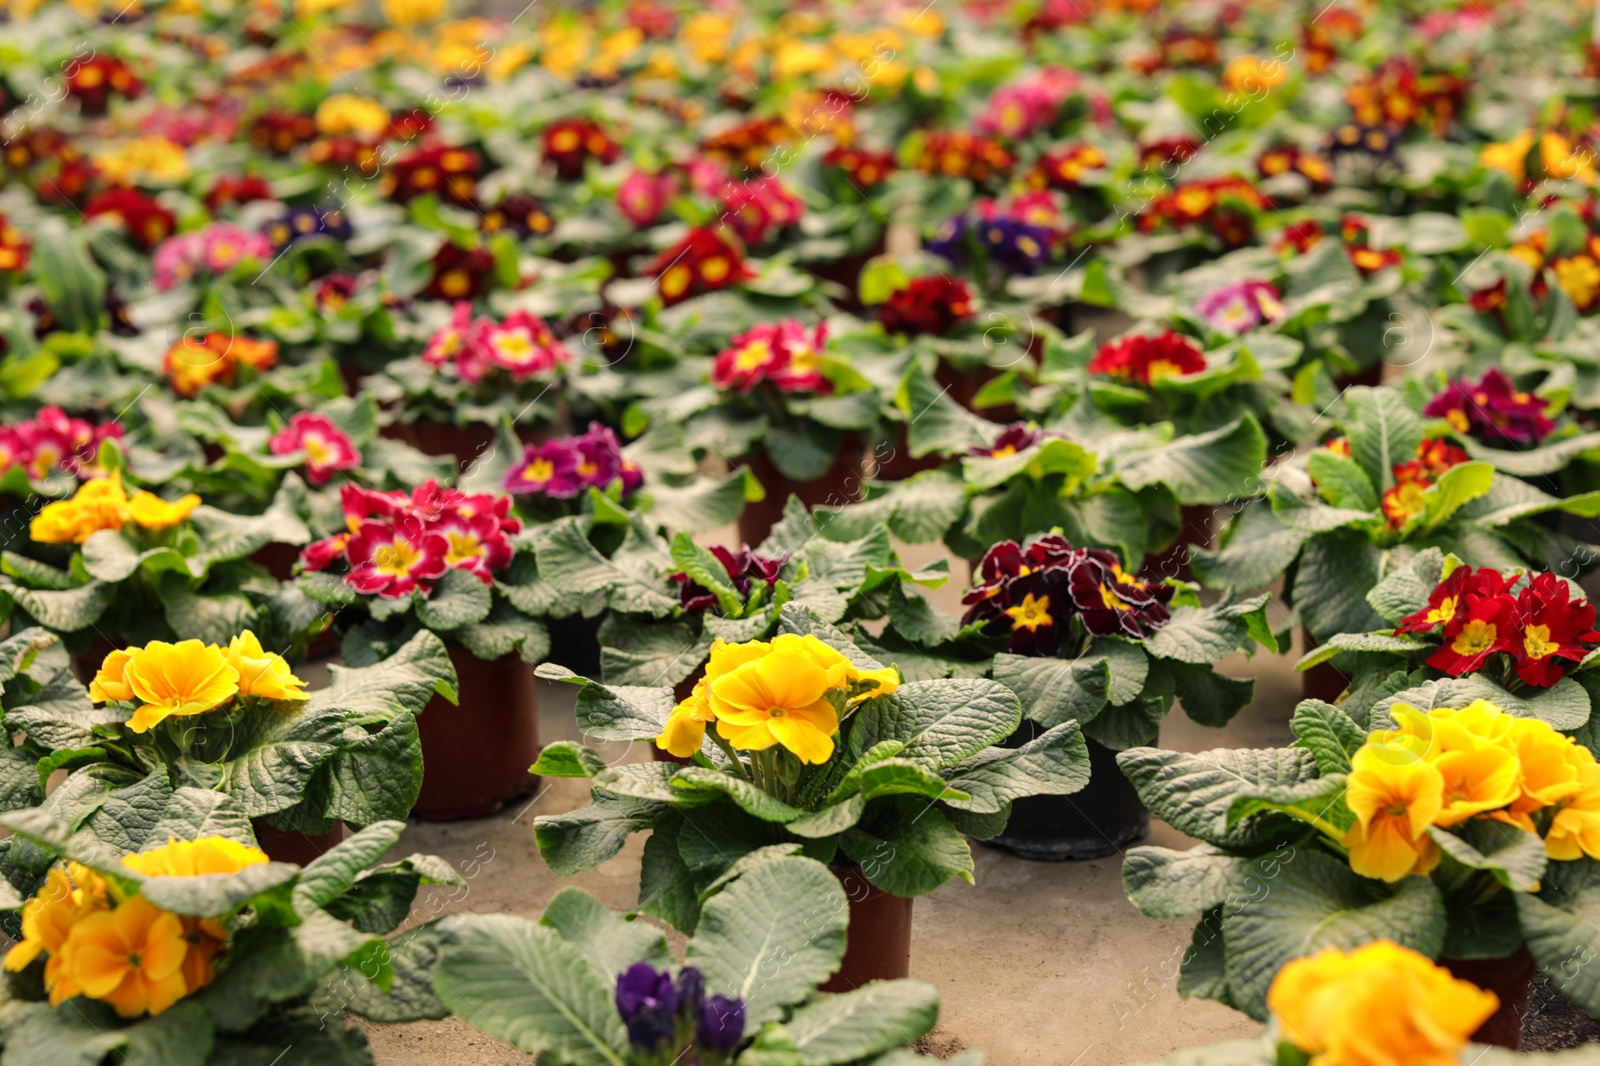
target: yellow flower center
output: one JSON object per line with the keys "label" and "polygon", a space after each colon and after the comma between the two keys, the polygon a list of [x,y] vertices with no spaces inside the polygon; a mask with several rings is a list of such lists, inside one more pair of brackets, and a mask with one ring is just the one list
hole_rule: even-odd
{"label": "yellow flower center", "polygon": [[1042,626],[1053,625],[1053,619],[1049,613],[1050,599],[1048,595],[1036,598],[1030,593],[1025,595],[1022,603],[1006,610],[1006,614],[1012,617],[1015,628],[1023,628],[1032,631]]}
{"label": "yellow flower center", "polygon": [[1550,641],[1550,631],[1548,626],[1542,625],[1530,625],[1525,629],[1524,645],[1528,655],[1532,658],[1539,659],[1550,656],[1560,650],[1560,643]]}
{"label": "yellow flower center", "polygon": [[548,482],[554,475],[554,464],[548,459],[539,458],[532,461],[524,469],[521,476],[524,481],[531,483],[541,483]]}
{"label": "yellow flower center", "polygon": [[445,560],[453,565],[479,558],[484,554],[483,547],[477,535],[470,532],[451,531],[445,534],[450,547]]}
{"label": "yellow flower center", "polygon": [[1497,642],[1497,627],[1492,623],[1479,619],[1469,621],[1451,645],[1453,651],[1464,656],[1478,655],[1486,651]]}
{"label": "yellow flower center", "polygon": [[719,282],[727,277],[731,271],[731,265],[724,257],[713,257],[705,261],[701,266],[701,275],[709,283]]}
{"label": "yellow flower center", "polygon": [[389,544],[381,545],[374,550],[372,559],[374,567],[378,573],[388,576],[404,576],[421,560],[421,552],[403,539],[397,538]]}
{"label": "yellow flower center", "polygon": [[1448,623],[1454,617],[1458,603],[1457,597],[1452,596],[1444,599],[1439,605],[1428,612],[1426,619],[1430,624]]}
{"label": "yellow flower center", "polygon": [[754,340],[738,353],[735,359],[736,369],[748,372],[759,368],[767,362],[771,355],[771,346],[766,340]]}
{"label": "yellow flower center", "polygon": [[1116,594],[1109,586],[1102,584],[1100,588],[1100,595],[1106,608],[1125,612],[1132,610],[1132,606]]}

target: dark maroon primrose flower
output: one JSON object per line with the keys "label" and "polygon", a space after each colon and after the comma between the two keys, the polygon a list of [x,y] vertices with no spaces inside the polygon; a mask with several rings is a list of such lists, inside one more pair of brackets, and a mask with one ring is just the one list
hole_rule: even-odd
{"label": "dark maroon primrose flower", "polygon": [[[757,581],[764,583],[769,595],[790,556],[789,552],[776,557],[757,554],[745,544],[735,553],[722,546],[714,546],[709,549],[722,565],[731,583],[742,599],[748,599]],[[717,605],[717,597],[702,585],[690,579],[686,573],[678,572],[669,577],[680,584],[680,603],[685,612],[697,614]]]}
{"label": "dark maroon primrose flower", "polygon": [[1490,367],[1476,383],[1461,379],[1452,381],[1426,405],[1423,413],[1430,417],[1444,417],[1457,431],[1488,443],[1536,444],[1554,430],[1555,424],[1544,413],[1549,404],[1548,399],[1517,389],[1512,379],[1497,367]]}

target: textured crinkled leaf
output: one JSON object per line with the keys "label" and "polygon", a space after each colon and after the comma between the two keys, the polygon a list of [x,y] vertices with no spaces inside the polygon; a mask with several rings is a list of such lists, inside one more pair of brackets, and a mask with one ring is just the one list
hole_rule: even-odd
{"label": "textured crinkled leaf", "polygon": [[1340,708],[1319,700],[1304,700],[1296,706],[1291,722],[1291,727],[1297,738],[1294,746],[1310,751],[1321,775],[1347,773],[1351,765],[1351,757],[1366,741],[1366,732]]}
{"label": "textured crinkled leaf", "polygon": [[1194,755],[1151,748],[1137,748],[1122,752],[1116,761],[1148,808],[1179,831],[1221,848],[1240,848],[1274,839],[1282,833],[1283,823],[1258,825],[1253,821],[1230,826],[1228,813],[1235,799],[1262,786],[1291,785],[1318,776],[1312,753],[1299,749],[1216,749]]}
{"label": "textured crinkled leaf", "polygon": [[845,994],[820,994],[795,1011],[784,1023],[804,1066],[825,1066],[856,1061],[917,1039],[932,1029],[938,1018],[939,996],[936,988],[928,982],[915,980],[874,981]]}
{"label": "textured crinkled leaf", "polygon": [[1081,722],[1092,718],[1105,705],[1110,683],[1109,667],[1105,657],[1088,657],[1076,660],[1002,653],[994,657],[993,680],[1007,686],[1017,695],[1028,718],[1048,728],[1072,720]]}
{"label": "textured crinkled leaf", "polygon": [[849,748],[858,755],[883,740],[899,740],[906,743],[899,756],[936,771],[954,765],[1010,735],[1021,721],[1021,706],[1011,690],[996,682],[982,679],[957,679],[945,681],[911,682],[885,697],[870,700],[851,718]]}
{"label": "textured crinkled leaf", "polygon": [[626,920],[613,913],[588,894],[576,888],[563,888],[546,907],[540,922],[579,949],[601,978],[613,978],[635,963],[643,961],[664,969],[672,965],[672,955],[660,930],[647,923]]}
{"label": "textured crinkled leaf", "polygon": [[933,891],[954,876],[972,882],[973,862],[969,846],[940,809],[927,807],[926,801],[901,797],[872,804],[863,822],[845,832],[840,844],[844,853],[861,866],[862,873],[870,883],[896,896],[911,897]]}
{"label": "textured crinkled leaf", "polygon": [[1198,580],[1208,587],[1245,591],[1267,587],[1280,577],[1295,560],[1310,535],[1284,526],[1274,515],[1270,507],[1255,501],[1244,508],[1235,519],[1216,550],[1194,549],[1190,551],[1190,563]]}
{"label": "textured crinkled leaf", "polygon": [[1006,811],[1015,799],[1036,795],[1068,795],[1079,791],[1088,784],[1090,776],[1088,749],[1077,723],[1068,721],[1047,730],[1018,748],[990,748],[948,770],[946,780],[951,787],[970,794],[966,800],[944,800],[957,809],[980,814]]}
{"label": "textured crinkled leaf", "polygon": [[1506,823],[1489,819],[1474,819],[1454,828],[1454,832],[1438,826],[1430,827],[1429,834],[1444,852],[1457,862],[1470,868],[1490,871],[1501,883],[1518,892],[1537,892],[1549,862],[1543,840],[1536,834]]}
{"label": "textured crinkled leaf", "polygon": [[1224,903],[1249,867],[1252,859],[1227,853],[1203,843],[1181,851],[1161,847],[1145,846],[1130,849],[1124,856],[1122,875],[1124,891],[1145,916],[1155,918],[1179,918],[1205,912]]}
{"label": "textured crinkled leaf", "polygon": [[632,833],[650,828],[668,807],[661,803],[628,797],[613,797],[603,793],[596,793],[590,805],[561,815],[540,817],[535,820],[535,837],[541,853],[551,870],[561,876],[567,876],[589,869],[614,855]]}
{"label": "textured crinkled leaf", "polygon": [[328,687],[313,692],[307,711],[340,708],[360,714],[394,715],[406,710],[419,715],[435,694],[444,694],[453,701],[457,682],[456,673],[443,641],[430,631],[419,631],[393,654],[372,666],[360,668],[329,665],[330,682]]}

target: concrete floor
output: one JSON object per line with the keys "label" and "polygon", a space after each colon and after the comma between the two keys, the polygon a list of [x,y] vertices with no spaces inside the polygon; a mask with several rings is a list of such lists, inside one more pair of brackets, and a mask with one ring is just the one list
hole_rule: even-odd
{"label": "concrete floor", "polygon": [[[1147,920],[1127,901],[1120,884],[1120,857],[1066,864],[1032,863],[993,849],[975,845],[976,885],[955,881],[916,902],[911,973],[937,984],[942,998],[941,1019],[926,1048],[943,1056],[967,1048],[983,1049],[994,1066],[1047,1063],[1077,1066],[1123,1066],[1157,1060],[1174,1050],[1253,1034],[1257,1025],[1231,1009],[1204,1001],[1180,1001],[1176,991],[1177,965],[1190,940],[1191,922]],[[412,823],[396,853],[433,852],[472,872],[465,898],[418,897],[424,917],[459,910],[511,913],[536,918],[557,890],[569,884],[584,888],[614,910],[625,910],[636,901],[642,835],[611,860],[575,879],[553,876],[539,857],[531,827],[534,816],[569,811],[588,802],[582,781],[550,780],[528,806],[485,819],[447,824]],[[1289,668],[1296,656],[1258,656],[1252,660],[1239,655],[1221,664],[1224,673],[1258,679],[1256,700],[1224,730],[1202,728],[1175,710],[1161,731],[1160,746],[1186,751],[1284,745],[1292,739],[1287,723],[1299,695],[1299,680]],[[533,1060],[453,1021],[367,1027],[377,1061],[385,1066],[529,1063]],[[540,683],[542,738],[579,740],[572,713],[573,688]],[[1185,847],[1191,840],[1156,821],[1147,842],[1172,847]],[[948,587],[936,596],[943,607],[957,604],[961,589]],[[906,551],[907,562],[920,562],[934,551]],[[649,759],[643,744],[622,758]]]}

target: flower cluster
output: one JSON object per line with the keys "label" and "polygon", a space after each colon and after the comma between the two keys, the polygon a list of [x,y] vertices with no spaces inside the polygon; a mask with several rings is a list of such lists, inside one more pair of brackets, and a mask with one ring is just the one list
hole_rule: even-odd
{"label": "flower cluster", "polygon": [[1443,438],[1427,439],[1419,445],[1416,457],[1393,465],[1392,472],[1395,484],[1383,493],[1380,503],[1382,511],[1392,529],[1399,530],[1426,508],[1426,500],[1423,493],[1434,485],[1441,474],[1471,458],[1461,449]]}
{"label": "flower cluster", "polygon": [[1451,974],[1419,953],[1389,940],[1377,940],[1348,951],[1333,946],[1290,961],[1278,972],[1267,993],[1268,1004],[1278,1019],[1281,1038],[1311,1057],[1318,1066],[1375,1066],[1379,1063],[1455,1063],[1472,1035],[1498,1008],[1497,996]]}
{"label": "flower cluster", "polygon": [[227,648],[193,639],[170,643],[155,640],[139,648],[113,650],[105,658],[89,687],[89,698],[98,703],[138,703],[127,725],[131,731],[142,734],[170,717],[185,717],[209,712],[238,697],[285,701],[309,700],[303,681],[294,675],[285,658],[264,649],[253,631],[245,630],[231,639]]}
{"label": "flower cluster", "polygon": [[810,332],[798,320],[787,319],[773,323],[762,323],[732,338],[729,347],[716,356],[711,373],[713,383],[720,389],[747,393],[765,382],[785,393],[824,393],[830,391],[831,383],[822,373],[821,358],[827,339],[826,323],[818,322]]}
{"label": "flower cluster", "polygon": [[149,530],[163,530],[176,525],[187,519],[201,502],[198,496],[189,494],[171,503],[147,491],[140,491],[130,498],[124,490],[120,471],[115,471],[109,476],[84,482],[70,499],[49,503],[32,519],[29,529],[31,540],[42,543],[85,543],[93,533],[103,530],[121,531],[128,523]]}
{"label": "flower cluster", "polygon": [[926,244],[929,251],[955,263],[965,263],[974,248],[990,261],[1013,273],[1031,275],[1049,258],[1060,234],[1061,214],[1050,192],[1036,191],[1018,196],[1005,206],[993,200],[979,200],[971,211],[945,220]]}
{"label": "flower cluster", "polygon": [[964,595],[963,625],[981,624],[990,635],[1009,635],[1008,651],[1018,654],[1052,657],[1061,649],[1074,617],[1090,635],[1119,635],[1141,640],[1171,619],[1168,604],[1176,591],[1171,585],[1147,583],[1126,572],[1115,554],[1101,549],[1075,548],[1058,533],[1039,538],[1025,549],[1014,541],[999,542],[986,553],[979,568],[982,580]]}
{"label": "flower cluster", "polygon": [[591,423],[588,432],[540,444],[527,444],[522,460],[509,468],[502,483],[506,491],[514,495],[542,495],[555,499],[572,499],[590,488],[604,490],[620,479],[622,495],[626,496],[637,490],[643,481],[643,473],[639,466],[624,456],[619,440],[612,430],[598,423]]}
{"label": "flower cluster", "polygon": [[0,214],[0,272],[21,272],[27,267],[31,251],[31,242],[9,220],[4,214]]}
{"label": "flower cluster", "polygon": [[971,446],[966,453],[975,457],[996,458],[1008,458],[1036,445],[1047,439],[1062,436],[1060,434],[1045,430],[1031,423],[1015,422],[1005,427],[990,446]]}
{"label": "flower cluster", "polygon": [[323,571],[341,562],[348,568],[343,581],[358,592],[394,599],[432,591],[432,582],[452,568],[463,569],[491,585],[494,572],[509,564],[514,553],[509,537],[521,530],[520,520],[510,516],[511,497],[464,493],[441,487],[431,479],[409,493],[366,490],[347,482],[341,486],[341,503],[348,531],[311,544],[300,555],[306,571]]}
{"label": "flower cluster", "polygon": [[719,198],[722,216],[742,242],[750,246],[760,246],[775,232],[798,225],[804,213],[804,203],[784,186],[780,180],[770,175],[763,175],[744,182],[729,182],[723,186]]}
{"label": "flower cluster", "polygon": [[851,147],[837,146],[825,153],[822,159],[823,166],[835,168],[841,172],[855,185],[863,190],[875,186],[891,175],[896,169],[894,154],[889,151],[874,151]]}
{"label": "flower cluster", "polygon": [[113,95],[126,99],[137,99],[142,95],[145,85],[124,60],[112,55],[94,54],[81,61],[74,61],[66,75],[68,93],[77,100],[84,114],[93,117],[104,116]]}
{"label": "flower cluster", "polygon": [[128,188],[115,187],[103,190],[93,195],[84,206],[83,213],[87,218],[101,223],[120,227],[141,249],[152,250],[176,230],[176,216],[146,192]]}
{"label": "flower cluster", "polygon": [[1546,853],[1553,859],[1600,858],[1600,765],[1589,750],[1539,719],[1514,717],[1482,699],[1461,709],[1437,708],[1425,711],[1404,703],[1394,703],[1390,712],[1399,728],[1373,732],[1353,756],[1344,799],[1356,819],[1341,839],[1355,873],[1392,882],[1429,872],[1440,863],[1441,852],[1429,828],[1450,828],[1478,818],[1494,819],[1543,836]]}
{"label": "flower cluster", "polygon": [[1452,381],[1426,405],[1423,413],[1428,417],[1444,417],[1456,431],[1486,442],[1517,445],[1538,444],[1555,429],[1555,424],[1544,414],[1550,403],[1548,399],[1519,390],[1509,376],[1498,367],[1489,367],[1476,383],[1460,379]]}
{"label": "flower cluster", "polygon": [[275,341],[260,341],[243,335],[210,332],[200,336],[186,334],[165,353],[162,369],[176,393],[185,397],[194,397],[204,388],[213,384],[233,385],[240,366],[259,371],[271,369],[277,362],[278,346]]}
{"label": "flower cluster", "polygon": [[1134,334],[1102,345],[1086,367],[1090,375],[1106,375],[1146,386],[1165,378],[1199,373],[1207,368],[1205,356],[1192,340],[1170,329],[1158,335]]}
{"label": "flower cluster", "polygon": [[1453,73],[1422,71],[1413,59],[1394,57],[1386,61],[1365,80],[1349,85],[1345,91],[1345,100],[1358,121],[1368,126],[1393,125],[1399,129],[1426,122],[1441,137],[1463,110],[1471,85],[1467,78]]}
{"label": "flower cluster", "polygon": [[260,266],[270,261],[274,252],[272,241],[266,236],[227,222],[213,222],[201,230],[186,233],[169,238],[156,249],[152,260],[155,287],[160,290],[168,290],[204,271],[213,274],[222,275],[245,263]]}
{"label": "flower cluster", "polygon": [[[760,555],[744,544],[735,552],[717,544],[709,549],[723,567],[729,582],[742,599],[748,600],[754,590],[759,589],[769,597],[789,557],[789,553],[779,556]],[[699,614],[718,606],[717,596],[683,572],[671,574],[669,579],[679,584],[680,605],[685,613]]]}
{"label": "flower cluster", "polygon": [[553,166],[561,180],[573,180],[582,177],[586,162],[591,159],[606,165],[616,162],[621,153],[621,148],[600,125],[592,120],[580,117],[559,120],[548,125],[543,132],[543,152],[545,160]]}
{"label": "flower cluster", "polygon": [[618,209],[629,222],[640,227],[652,225],[663,215],[669,202],[678,190],[678,182],[673,175],[666,173],[652,173],[636,167],[618,187],[616,198]]}
{"label": "flower cluster", "polygon": [[397,203],[406,203],[422,195],[431,194],[445,201],[464,206],[474,206],[477,187],[477,179],[483,165],[477,153],[467,149],[436,145],[416,149],[395,161],[385,172],[383,187],[385,194]]}
{"label": "flower cluster", "polygon": [[485,318],[472,319],[470,303],[462,301],[455,304],[450,323],[435,332],[424,347],[421,359],[435,368],[450,367],[461,380],[471,383],[481,381],[494,370],[503,370],[515,381],[549,377],[559,368],[572,362],[574,357],[541,318],[525,310],[514,311],[501,321]]}
{"label": "flower cluster", "polygon": [[1215,289],[1203,296],[1196,302],[1195,310],[1214,330],[1235,336],[1241,335],[1262,325],[1274,325],[1287,317],[1287,309],[1282,302],[1279,290],[1269,282],[1253,279],[1230,282]]}
{"label": "flower cluster", "polygon": [[682,759],[699,752],[710,725],[720,740],[735,749],[761,752],[779,745],[806,764],[824,764],[833,754],[841,716],[869,698],[892,693],[900,684],[900,674],[894,667],[862,671],[834,648],[810,635],[780,634],[770,642],[752,641],[736,645],[714,640],[704,674],[696,683],[692,695],[675,706],[656,745]]}
{"label": "flower cluster", "polygon": [[1037,189],[1049,188],[1067,191],[1081,188],[1085,177],[1092,171],[1105,169],[1109,163],[1100,148],[1079,141],[1060,149],[1044,152],[1028,176],[1029,187]]}
{"label": "flower cluster", "polygon": [[[158,907],[137,891],[126,895],[118,885],[79,863],[69,861],[50,868],[43,886],[22,908],[22,939],[4,956],[4,969],[16,973],[45,956],[44,983],[53,1006],[80,995],[107,1003],[124,1019],[159,1014],[213,982],[215,962],[228,944],[223,919],[180,916]],[[165,878],[231,874],[269,860],[260,850],[215,835],[192,841],[169,840],[168,844],[122,858],[122,865],[137,875]]]}
{"label": "flower cluster", "polygon": [[1323,156],[1292,143],[1283,143],[1266,148],[1257,158],[1257,173],[1263,178],[1271,178],[1290,173],[1296,173],[1307,179],[1314,190],[1323,190],[1331,186],[1334,177],[1331,163]]}
{"label": "flower cluster", "polygon": [[706,1063],[725,1061],[744,1039],[745,1005],[742,999],[713,994],[707,997],[704,977],[698,968],[686,965],[675,978],[668,971],[658,971],[648,963],[635,963],[617,977],[615,1004],[627,1030],[630,1046],[652,1056],[665,1054],[671,1062],[688,1057],[687,1061]]}
{"label": "flower cluster", "polygon": [[336,207],[301,206],[292,208],[281,217],[268,224],[264,231],[275,249],[279,250],[298,240],[319,236],[341,241],[348,239],[353,234],[353,228],[344,212]]}
{"label": "flower cluster", "polygon": [[745,264],[743,247],[735,235],[722,227],[700,227],[691,230],[682,240],[662,252],[644,273],[657,277],[658,290],[664,303],[669,306],[695,295],[732,286],[758,276]]}
{"label": "flower cluster", "polygon": [[1141,231],[1151,232],[1166,224],[1179,228],[1200,228],[1218,238],[1226,249],[1236,249],[1249,243],[1255,234],[1254,216],[1256,212],[1271,209],[1274,205],[1252,182],[1242,176],[1233,175],[1184,182],[1156,197],[1140,215],[1138,224]]}
{"label": "flower cluster", "polygon": [[913,162],[914,167],[923,173],[951,177],[964,177],[976,183],[984,183],[1007,175],[1015,163],[1015,156],[998,141],[961,131],[934,131],[926,134]]}
{"label": "flower cluster", "polygon": [[887,332],[914,335],[945,336],[959,323],[971,320],[975,314],[973,295],[966,281],[940,274],[914,277],[892,292],[887,299],[873,309]]}
{"label": "flower cluster", "polygon": [[1024,139],[1038,132],[1050,130],[1059,120],[1064,102],[1078,86],[1080,80],[1076,72],[1063,68],[1046,68],[1033,77],[1003,86],[990,95],[988,106],[976,120],[975,127],[982,134],[1014,141]]}
{"label": "flower cluster", "polygon": [[0,427],[0,472],[20,465],[31,479],[44,479],[58,472],[81,480],[99,476],[98,453],[101,443],[107,439],[121,440],[124,428],[116,421],[95,425],[81,419],[70,417],[58,406],[42,407],[34,419]]}
{"label": "flower cluster", "polygon": [[1396,633],[1438,634],[1444,643],[1426,662],[1454,677],[1480,671],[1496,653],[1508,654],[1517,676],[1528,685],[1547,689],[1565,675],[1562,661],[1579,662],[1600,642],[1600,633],[1594,632],[1595,608],[1585,599],[1572,600],[1568,582],[1549,571],[1530,575],[1514,597],[1511,591],[1518,583],[1489,568],[1476,569],[1463,565],[1450,572],[1430,594],[1428,606],[1401,620]]}
{"label": "flower cluster", "polygon": [[361,456],[350,437],[325,415],[313,412],[298,412],[290,417],[289,422],[269,439],[268,448],[271,454],[280,456],[301,453],[305,455],[307,480],[316,487],[326,484],[337,471],[352,469],[360,464]]}

